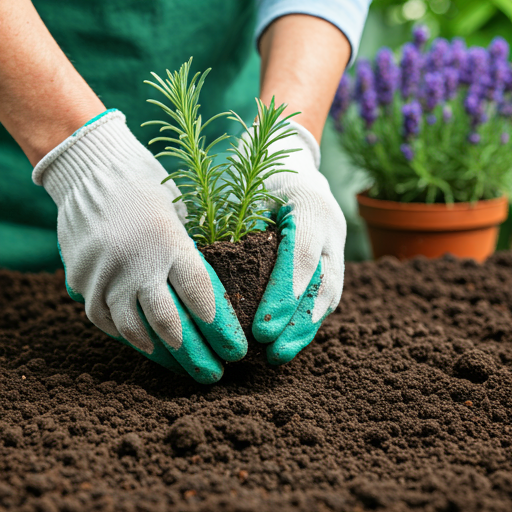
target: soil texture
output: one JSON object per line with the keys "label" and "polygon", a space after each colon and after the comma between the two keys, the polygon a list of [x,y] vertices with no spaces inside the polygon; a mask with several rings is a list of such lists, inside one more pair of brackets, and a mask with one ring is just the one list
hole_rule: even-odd
{"label": "soil texture", "polygon": [[277,251],[282,235],[270,224],[266,231],[249,233],[242,241],[236,243],[226,242],[217,242],[211,245],[199,248],[206,260],[213,268],[224,286],[242,327],[249,340],[255,342],[251,330],[255,314],[265,290],[277,258]]}
{"label": "soil texture", "polygon": [[344,295],[338,309],[325,321],[314,342],[290,364],[274,368],[257,358],[228,366],[221,382],[207,388],[186,377],[174,375],[98,331],[86,318],[83,305],[70,301],[65,290],[63,273],[27,275],[0,270],[0,510],[28,512],[77,512],[92,511],[161,512],[368,511],[423,511],[434,512],[511,511],[512,504],[512,253],[497,254],[483,265],[447,257],[433,261],[418,258],[403,264],[389,257],[376,263],[347,264]]}

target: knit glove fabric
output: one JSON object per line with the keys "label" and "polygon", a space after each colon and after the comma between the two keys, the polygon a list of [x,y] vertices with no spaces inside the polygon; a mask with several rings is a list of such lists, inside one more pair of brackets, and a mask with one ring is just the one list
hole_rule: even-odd
{"label": "knit glove fabric", "polygon": [[342,294],[344,270],[344,247],[346,235],[346,224],[344,216],[330,189],[326,179],[318,170],[320,162],[320,149],[315,139],[307,129],[292,121],[289,126],[296,134],[273,143],[269,149],[269,155],[285,149],[300,148],[301,150],[290,154],[282,161],[284,169],[295,171],[275,174],[266,181],[266,188],[276,196],[284,200],[286,204],[277,211],[277,223],[283,238],[279,246],[277,260],[268,285],[256,314],[252,329],[254,336],[259,342],[268,343],[267,358],[272,365],[286,363],[311,342],[325,317],[337,307]]}
{"label": "knit glove fabric", "polygon": [[180,193],[173,181],[160,184],[168,173],[148,150],[138,142],[126,125],[124,115],[118,111],[108,111],[88,123],[47,155],[34,169],[33,181],[44,187],[58,206],[58,240],[66,274],[66,285],[71,298],[85,303],[86,315],[98,328],[167,368],[183,373],[183,369],[199,382],[211,383],[219,380],[224,372],[221,360],[237,361],[246,355],[247,342],[221,282],[197,249],[182,224],[187,210],[182,203],[171,203]]}

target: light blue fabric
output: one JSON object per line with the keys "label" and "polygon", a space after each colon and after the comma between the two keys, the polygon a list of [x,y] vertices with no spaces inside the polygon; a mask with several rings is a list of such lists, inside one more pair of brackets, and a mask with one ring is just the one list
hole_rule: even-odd
{"label": "light blue fabric", "polygon": [[257,0],[258,12],[255,35],[257,41],[268,25],[278,18],[290,14],[306,14],[325,19],[340,29],[346,36],[351,46],[351,57],[348,65],[352,65],[355,60],[371,0]]}

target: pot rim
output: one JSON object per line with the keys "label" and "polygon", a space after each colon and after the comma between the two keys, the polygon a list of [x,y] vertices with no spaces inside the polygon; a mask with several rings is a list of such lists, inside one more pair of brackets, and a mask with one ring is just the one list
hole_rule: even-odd
{"label": "pot rim", "polygon": [[453,204],[441,203],[436,203],[404,202],[372,198],[368,195],[369,189],[361,192],[356,195],[359,204],[375,208],[387,210],[401,210],[424,211],[448,211],[480,210],[490,208],[494,208],[504,202],[508,203],[508,197],[504,194],[497,198],[481,200],[474,202],[454,202]]}
{"label": "pot rim", "polygon": [[508,198],[504,195],[498,198],[487,200],[480,200],[474,203],[465,202],[449,205],[445,204],[405,203],[371,198],[367,195],[368,190],[356,195],[360,214],[370,226],[386,229],[413,231],[450,231],[480,229],[498,225],[506,219],[508,214]]}

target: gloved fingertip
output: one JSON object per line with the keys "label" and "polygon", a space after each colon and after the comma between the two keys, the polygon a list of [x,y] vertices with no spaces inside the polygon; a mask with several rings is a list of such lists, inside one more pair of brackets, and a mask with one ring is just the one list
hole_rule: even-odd
{"label": "gloved fingertip", "polygon": [[274,365],[281,365],[289,362],[297,355],[300,350],[290,346],[284,346],[273,343],[268,346],[266,351],[269,364]]}
{"label": "gloved fingertip", "polygon": [[195,381],[204,384],[211,384],[218,381],[222,377],[224,370],[222,364],[206,346],[202,347],[199,343],[194,348],[199,350],[190,352],[183,347],[177,350],[172,350],[171,352],[178,362]]}
{"label": "gloved fingertip", "polygon": [[252,328],[252,332],[254,337],[259,343],[266,344],[271,343],[276,340],[280,333],[275,331],[268,326],[260,322],[254,321]]}
{"label": "gloved fingertip", "polygon": [[243,338],[236,339],[236,343],[232,343],[226,342],[221,347],[217,346],[216,349],[217,354],[224,360],[228,362],[234,362],[238,361],[242,359],[246,356],[248,349],[248,343],[244,335],[242,334]]}
{"label": "gloved fingertip", "polygon": [[194,372],[188,372],[194,380],[200,384],[209,385],[216,383],[222,378],[224,371],[223,367],[219,364],[219,368],[215,370],[203,370],[196,368]]}
{"label": "gloved fingertip", "polygon": [[275,317],[269,309],[267,313],[266,308],[262,308],[257,311],[252,327],[252,332],[256,340],[261,343],[266,344],[273,342],[280,336],[286,326],[286,324],[281,317]]}

